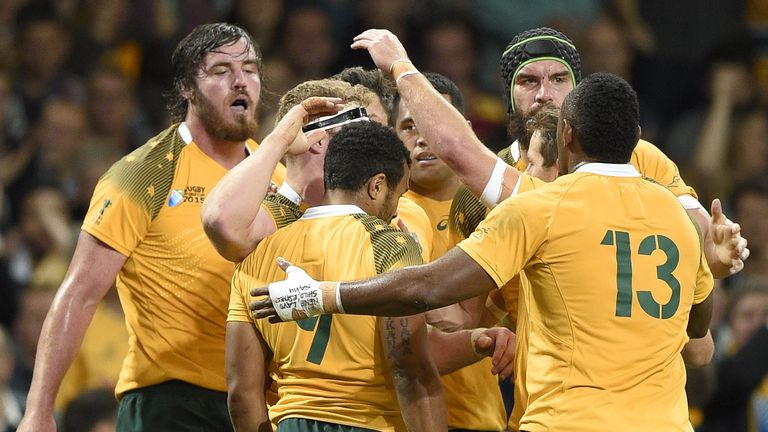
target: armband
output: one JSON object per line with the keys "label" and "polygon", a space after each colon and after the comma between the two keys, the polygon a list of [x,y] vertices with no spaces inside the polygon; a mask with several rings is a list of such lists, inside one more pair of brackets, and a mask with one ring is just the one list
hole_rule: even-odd
{"label": "armband", "polygon": [[480,197],[481,202],[487,207],[492,208],[496,206],[500,197],[501,197],[504,175],[507,165],[501,158],[497,158],[497,160],[491,175]]}
{"label": "armband", "polygon": [[702,204],[695,198],[692,195],[686,194],[677,197],[678,201],[682,204],[683,208],[688,209],[696,209],[700,208],[706,211]]}

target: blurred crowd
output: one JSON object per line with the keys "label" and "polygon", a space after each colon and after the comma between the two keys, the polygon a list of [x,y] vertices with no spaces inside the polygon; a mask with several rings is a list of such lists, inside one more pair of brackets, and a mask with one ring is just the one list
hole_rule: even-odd
{"label": "blurred crowd", "polygon": [[[691,372],[689,383],[692,420],[703,431],[758,430],[749,427],[768,423],[768,214],[768,2],[761,0],[555,0],[543,2],[516,0],[319,0],[310,2],[270,0],[3,0],[0,4],[0,325],[0,431],[13,430],[23,411],[42,322],[67,269],[80,224],[97,179],[114,162],[170,123],[162,94],[170,87],[170,57],[178,41],[199,23],[221,21],[236,22],[251,31],[264,54],[259,138],[270,132],[280,95],[302,81],[327,77],[348,66],[374,67],[368,56],[348,49],[353,37],[367,28],[388,28],[402,40],[419,69],[444,74],[462,89],[473,130],[495,151],[508,144],[498,59],[509,40],[524,29],[546,25],[566,33],[581,51],[585,73],[605,71],[621,75],[634,86],[640,97],[643,138],[654,142],[677,163],[686,182],[695,187],[705,208],[713,198],[722,198],[728,216],[739,224],[752,252],[743,272],[727,280],[720,286],[712,328],[717,348],[712,366]],[[57,405],[70,431],[108,430],[116,406],[111,394],[126,348],[127,333],[117,295],[110,295],[99,309],[76,362],[66,377]]]}

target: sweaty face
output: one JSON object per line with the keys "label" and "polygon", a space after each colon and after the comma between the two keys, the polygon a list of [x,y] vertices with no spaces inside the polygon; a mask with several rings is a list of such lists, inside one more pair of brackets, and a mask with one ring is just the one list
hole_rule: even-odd
{"label": "sweaty face", "polygon": [[[410,184],[412,189],[427,190],[435,190],[440,188],[452,179],[454,174],[446,164],[438,158],[421,135],[414,122],[409,109],[401,100],[398,106],[398,111],[395,126],[397,134],[411,154],[411,169]],[[450,101],[449,96],[443,95],[446,99]]]}
{"label": "sweaty face", "polygon": [[545,104],[550,103],[559,108],[567,95],[574,87],[568,68],[561,62],[553,60],[542,60],[525,65],[515,76],[512,86],[515,108],[523,117],[528,118],[537,112]]}
{"label": "sweaty face", "polygon": [[536,177],[546,182],[554,181],[558,175],[557,163],[547,168],[544,163],[544,157],[542,154],[542,150],[543,140],[540,131],[536,130],[531,137],[529,148],[527,152],[528,166],[526,173],[534,177]]}
{"label": "sweaty face", "polygon": [[206,131],[213,137],[230,141],[242,141],[256,134],[258,127],[258,107],[261,85],[256,56],[253,48],[249,48],[245,40],[241,39],[237,42],[219,47],[207,54],[204,60],[194,89],[190,98],[190,116],[198,117]]}

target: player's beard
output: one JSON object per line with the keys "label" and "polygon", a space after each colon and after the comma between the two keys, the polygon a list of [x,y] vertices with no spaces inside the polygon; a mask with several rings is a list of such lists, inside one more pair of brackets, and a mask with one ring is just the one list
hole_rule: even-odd
{"label": "player's beard", "polygon": [[516,140],[524,141],[526,134],[526,122],[542,109],[547,106],[556,107],[559,111],[559,107],[551,103],[541,105],[537,105],[536,109],[532,108],[527,114],[523,114],[520,110],[515,110],[509,117],[507,124],[507,129],[508,137],[512,143]]}
{"label": "player's beard", "polygon": [[525,122],[527,121],[527,117],[524,117],[520,112],[520,111],[515,110],[509,117],[507,124],[507,132],[510,142],[513,142],[517,140],[522,140],[525,136],[526,133],[525,128]]}
{"label": "player's beard", "polygon": [[212,102],[196,88],[195,91],[195,104],[202,124],[207,133],[213,137],[227,141],[238,142],[255,137],[258,130],[258,117],[256,104],[252,101],[248,102],[254,106],[249,106],[249,111],[242,115],[236,115],[234,121],[228,121],[224,117],[216,108]]}

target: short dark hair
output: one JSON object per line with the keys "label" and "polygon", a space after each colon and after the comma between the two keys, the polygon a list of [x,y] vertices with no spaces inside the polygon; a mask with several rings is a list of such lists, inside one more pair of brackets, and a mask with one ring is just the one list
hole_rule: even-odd
{"label": "short dark hair", "polygon": [[388,115],[392,117],[394,103],[397,91],[393,81],[384,76],[380,69],[366,69],[359,67],[348,67],[330,78],[340,80],[355,85],[361,85],[367,88],[376,94],[379,98]]}
{"label": "short dark hair", "polygon": [[581,147],[586,155],[600,162],[613,163],[628,163],[638,140],[639,106],[637,95],[630,85],[622,78],[613,74],[600,72],[592,74],[583,79],[563,101],[562,116],[571,125]]}
{"label": "short dark hair", "polygon": [[410,154],[393,130],[374,122],[366,121],[353,123],[343,127],[330,141],[324,161],[324,183],[326,190],[333,190],[358,191],[373,176],[380,173],[385,173],[388,187],[393,188],[401,181],[404,175],[404,164],[410,165]]}
{"label": "short dark hair", "polygon": [[[423,74],[437,92],[441,94],[447,94],[450,98],[451,103],[463,116],[465,113],[465,106],[463,96],[457,85],[449,78],[442,74],[430,72],[426,72]],[[398,113],[398,106],[400,99],[399,94],[396,94],[394,105],[390,122],[394,127]]]}
{"label": "short dark hair", "polygon": [[187,115],[188,103],[183,95],[184,91],[196,88],[196,82],[202,62],[207,54],[222,46],[233,44],[243,38],[247,43],[247,50],[253,49],[256,55],[259,74],[263,72],[262,55],[258,44],[249,32],[237,25],[226,23],[201,24],[195,28],[183,39],[178,44],[172,56],[173,80],[173,87],[166,95],[168,102],[168,108],[175,119],[180,121]]}
{"label": "short dark hair", "polygon": [[543,158],[543,163],[544,167],[550,167],[554,165],[558,158],[558,150],[556,136],[559,117],[559,110],[550,105],[546,105],[530,118],[526,123],[526,130],[525,139],[520,141],[520,147],[527,150],[530,146],[530,141],[532,136],[535,131],[539,131],[542,138],[541,154]]}

